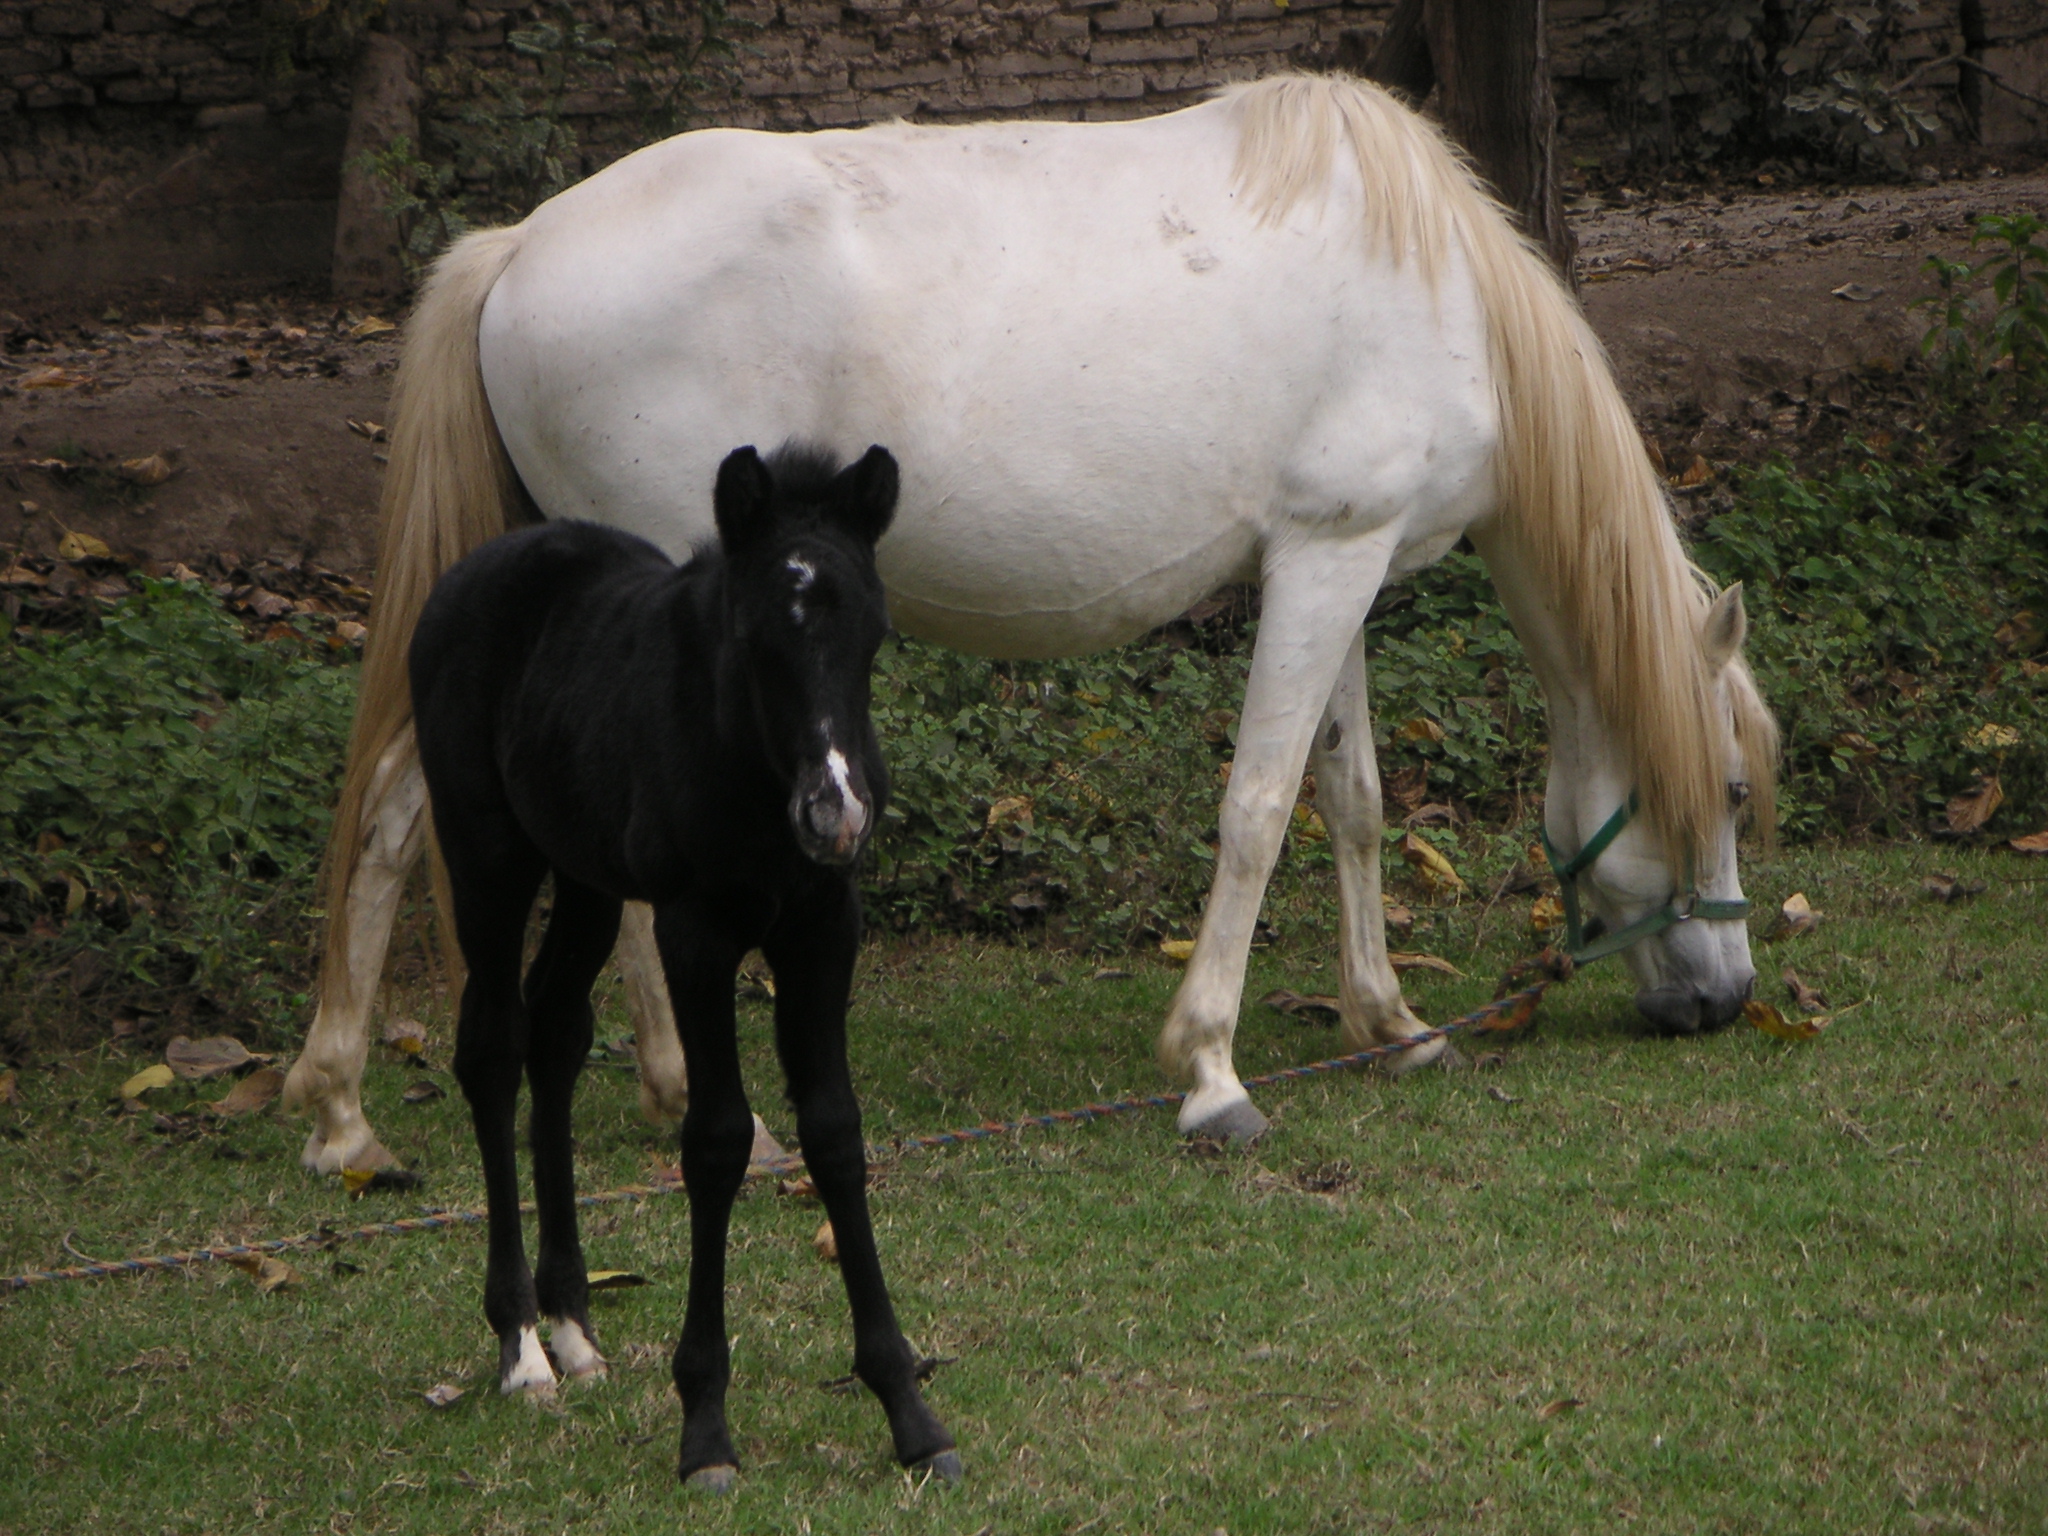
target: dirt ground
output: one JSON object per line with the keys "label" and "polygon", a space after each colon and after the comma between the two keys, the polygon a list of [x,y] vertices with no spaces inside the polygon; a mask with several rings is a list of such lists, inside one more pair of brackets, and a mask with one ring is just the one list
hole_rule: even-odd
{"label": "dirt ground", "polygon": [[[383,318],[287,298],[182,316],[109,311],[97,321],[61,324],[47,317],[0,314],[0,551],[51,558],[68,531],[90,535],[137,562],[243,567],[311,564],[366,578],[374,562],[375,512],[397,338]],[[2048,216],[2048,171],[2004,175],[1982,170],[1932,184],[1784,190],[1767,186],[1660,198],[1619,190],[1575,207],[1584,300],[1648,436],[1675,470],[1699,454],[1722,460],[1781,449],[1797,457],[1822,453],[1849,421],[1890,428],[1911,403],[1899,380],[1929,322],[1909,307],[1932,290],[1921,266],[1928,255],[1965,256],[1975,215],[2028,209]]]}

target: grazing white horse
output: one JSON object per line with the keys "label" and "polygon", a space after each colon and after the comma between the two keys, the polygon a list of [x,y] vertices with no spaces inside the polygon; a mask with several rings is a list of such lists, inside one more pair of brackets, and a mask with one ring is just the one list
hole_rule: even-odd
{"label": "grazing white horse", "polygon": [[[411,323],[399,380],[375,613],[330,863],[329,933],[319,1012],[287,1093],[318,1116],[305,1161],[323,1171],[383,1158],[357,1100],[370,1007],[403,877],[424,839],[402,656],[428,586],[462,552],[527,515],[590,519],[643,534],[675,555],[713,535],[708,487],[731,444],[801,439],[844,454],[886,442],[903,465],[901,504],[879,559],[898,627],[964,650],[1018,658],[1075,654],[1133,639],[1228,581],[1258,578],[1265,594],[1212,887],[1195,951],[1158,1043],[1162,1065],[1189,1086],[1183,1130],[1247,1135],[1264,1125],[1233,1069],[1231,1048],[1252,928],[1306,760],[1335,852],[1342,905],[1340,995],[1347,1045],[1418,1033],[1386,955],[1379,893],[1381,811],[1360,626],[1383,583],[1432,562],[1464,534],[1481,550],[1546,693],[1552,741],[1545,828],[1558,849],[1582,850],[1634,796],[1641,807],[1582,875],[1580,893],[1611,932],[1648,920],[1627,954],[1651,1020],[1680,1032],[1727,1022],[1754,981],[1742,924],[1680,919],[1738,899],[1733,804],[1749,786],[1767,809],[1776,733],[1739,653],[1745,625],[1737,589],[1715,596],[1677,542],[1662,490],[1597,343],[1569,295],[1430,125],[1369,84],[1326,76],[1269,78],[1161,118],[1101,125],[1019,122],[789,134],[704,130],[649,147],[552,200],[517,227],[469,235],[438,264]],[[645,1109],[678,1111],[685,1085],[645,912],[629,917],[621,952],[639,1026]]]}

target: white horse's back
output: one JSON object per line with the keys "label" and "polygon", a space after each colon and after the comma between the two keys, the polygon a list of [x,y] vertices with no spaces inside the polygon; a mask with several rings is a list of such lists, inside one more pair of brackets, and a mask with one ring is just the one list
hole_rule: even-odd
{"label": "white horse's back", "polygon": [[806,438],[843,453],[886,443],[905,467],[904,499],[882,559],[898,623],[971,651],[1025,656],[1078,652],[1131,637],[1231,578],[1256,575],[1276,545],[1385,529],[1399,566],[1423,563],[1491,507],[1497,427],[1483,316],[1460,256],[1431,284],[1424,264],[1362,247],[1359,183],[1338,166],[1328,195],[1262,224],[1232,174],[1241,135],[1232,102],[1116,126],[1021,123],[933,129],[897,125],[812,135],[701,132],[648,148],[549,204],[521,229],[521,247],[485,307],[481,350],[490,403],[520,476],[548,515],[589,517],[642,532],[673,551],[708,536],[711,468],[734,443]]}

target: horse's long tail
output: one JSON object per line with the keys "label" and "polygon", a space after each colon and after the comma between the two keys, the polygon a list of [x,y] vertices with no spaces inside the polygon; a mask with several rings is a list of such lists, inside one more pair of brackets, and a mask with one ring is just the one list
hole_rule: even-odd
{"label": "horse's long tail", "polygon": [[365,803],[382,759],[407,731],[412,713],[406,658],[417,620],[435,580],[462,555],[530,515],[531,505],[505,451],[485,394],[479,363],[478,329],[483,304],[521,242],[517,227],[472,232],[437,260],[407,327],[393,398],[392,445],[382,499],[375,591],[344,778],[328,844],[321,889],[328,920],[321,983],[327,993],[351,986],[348,890],[362,854]]}

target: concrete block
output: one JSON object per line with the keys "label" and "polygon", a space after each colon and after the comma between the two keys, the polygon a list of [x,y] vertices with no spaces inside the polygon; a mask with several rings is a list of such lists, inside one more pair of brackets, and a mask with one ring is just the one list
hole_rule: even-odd
{"label": "concrete block", "polygon": [[1008,53],[979,61],[976,66],[976,75],[994,77],[1040,75],[1061,72],[1071,68],[1075,62],[1069,57],[1021,53]]}
{"label": "concrete block", "polygon": [[65,51],[62,46],[33,39],[24,39],[16,46],[0,49],[0,78],[43,73],[58,68],[64,63]]}
{"label": "concrete block", "polygon": [[1089,50],[1089,63],[1099,66],[1145,63],[1194,58],[1200,54],[1200,45],[1194,37],[1183,34],[1169,37],[1137,37],[1098,43]]}
{"label": "concrete block", "polygon": [[958,60],[938,59],[896,68],[884,67],[854,70],[855,87],[862,91],[879,91],[941,83],[958,79],[964,72]]}
{"label": "concrete block", "polygon": [[153,78],[113,80],[101,88],[101,95],[108,101],[125,104],[146,105],[172,101],[178,96],[175,82],[160,78]]}
{"label": "concrete block", "polygon": [[45,78],[23,92],[23,105],[29,109],[37,110],[68,106],[91,106],[96,98],[93,89],[67,76],[58,75]]}
{"label": "concrete block", "polygon": [[1219,15],[1218,7],[1207,0],[1197,0],[1197,3],[1170,4],[1163,7],[1160,14],[1161,23],[1168,28],[1192,25],[1207,25],[1215,22]]}
{"label": "concrete block", "polygon": [[181,74],[179,81],[179,100],[185,104],[205,106],[226,103],[248,103],[258,94],[259,84],[252,73],[219,71],[202,73],[196,72],[187,78]]}
{"label": "concrete block", "polygon": [[1155,23],[1155,13],[1153,7],[1126,4],[1099,14],[1094,19],[1094,30],[1104,33],[1116,33],[1151,29]]}
{"label": "concrete block", "polygon": [[267,109],[262,102],[248,101],[206,107],[196,114],[195,126],[202,130],[251,127],[262,124],[268,117]]}
{"label": "concrete block", "polygon": [[150,59],[151,49],[147,41],[116,37],[80,43],[71,48],[71,71],[84,80],[106,79],[141,73]]}
{"label": "concrete block", "polygon": [[112,31],[122,34],[136,34],[165,30],[170,22],[158,11],[146,7],[130,6],[114,11],[111,21]]}
{"label": "concrete block", "polygon": [[1223,35],[1211,35],[1207,40],[1209,56],[1214,57],[1279,53],[1303,46],[1313,41],[1314,33],[1310,25],[1282,23],[1259,27],[1239,29]]}
{"label": "concrete block", "polygon": [[84,37],[97,35],[104,27],[104,11],[97,4],[59,4],[35,5],[30,16],[30,30],[46,36]]}

